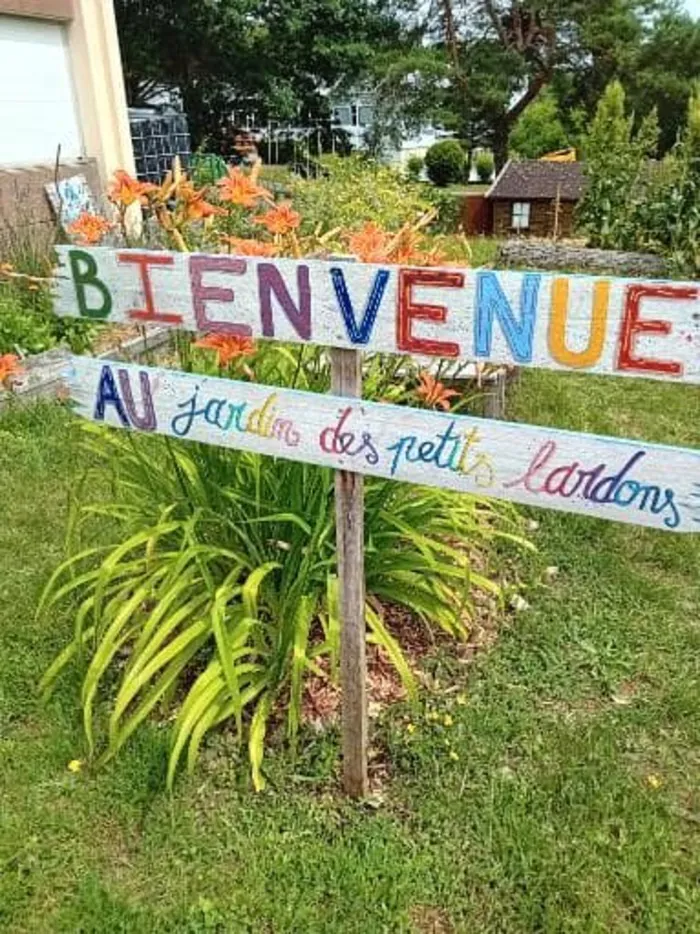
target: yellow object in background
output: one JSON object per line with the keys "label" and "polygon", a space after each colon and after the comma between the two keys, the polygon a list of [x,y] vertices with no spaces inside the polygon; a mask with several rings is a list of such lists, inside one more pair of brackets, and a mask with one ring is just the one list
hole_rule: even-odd
{"label": "yellow object in background", "polygon": [[540,161],[554,162],[559,163],[573,163],[577,162],[577,152],[575,148],[571,148],[560,151],[553,152],[541,157]]}

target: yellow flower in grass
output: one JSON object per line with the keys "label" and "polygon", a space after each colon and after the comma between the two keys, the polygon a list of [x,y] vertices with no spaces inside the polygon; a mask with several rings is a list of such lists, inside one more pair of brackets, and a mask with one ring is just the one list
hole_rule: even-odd
{"label": "yellow flower in grass", "polygon": [[83,764],[82,760],[78,759],[74,759],[69,762],[67,767],[69,771],[73,773],[77,773],[81,771]]}
{"label": "yellow flower in grass", "polygon": [[444,717],[443,722],[444,726],[448,727],[452,726],[454,722],[452,716],[448,714],[447,713]]}
{"label": "yellow flower in grass", "polygon": [[449,758],[453,761],[459,761],[459,757],[458,753],[453,750],[451,750],[449,754]]}
{"label": "yellow flower in grass", "polygon": [[657,790],[662,787],[663,781],[658,775],[654,774],[649,774],[646,779],[648,785],[654,790]]}
{"label": "yellow flower in grass", "polygon": [[413,735],[416,731],[416,726],[413,722],[409,722],[406,727],[407,731],[410,735]]}

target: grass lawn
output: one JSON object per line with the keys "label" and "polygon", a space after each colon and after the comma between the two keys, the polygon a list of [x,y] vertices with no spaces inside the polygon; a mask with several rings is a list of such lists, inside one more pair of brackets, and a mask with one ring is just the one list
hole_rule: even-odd
{"label": "grass lawn", "polygon": [[[67,771],[69,760],[84,757],[75,678],[44,708],[32,693],[39,676],[70,631],[68,615],[38,625],[32,618],[37,596],[63,551],[64,529],[78,473],[75,424],[59,408],[41,407],[0,418],[0,931],[9,932],[188,932],[418,932],[478,934],[691,932],[700,931],[700,540],[550,513],[535,513],[540,557],[522,572],[537,581],[549,565],[560,569],[550,584],[532,584],[529,609],[505,624],[497,644],[466,670],[447,660],[435,664],[442,688],[455,676],[463,694],[439,692],[415,711],[394,709],[379,728],[380,738],[390,749],[395,768],[378,808],[347,806],[333,791],[334,737],[310,739],[294,764],[280,752],[269,757],[269,789],[255,797],[248,788],[247,771],[223,738],[211,744],[194,779],[180,781],[172,798],[162,791],[168,733],[159,727],[138,735],[121,759],[97,773]],[[693,388],[545,374],[525,374],[512,403],[514,418],[700,447],[700,392]]]}

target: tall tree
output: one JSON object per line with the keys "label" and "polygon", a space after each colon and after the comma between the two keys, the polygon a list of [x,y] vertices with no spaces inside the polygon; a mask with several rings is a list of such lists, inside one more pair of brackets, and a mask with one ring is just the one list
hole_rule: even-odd
{"label": "tall tree", "polygon": [[546,88],[561,77],[568,76],[570,89],[580,98],[586,81],[598,86],[597,98],[608,80],[637,54],[652,13],[675,6],[675,0],[435,0],[434,19],[439,23],[441,40],[454,69],[453,84],[457,107],[471,137],[492,146],[499,167],[506,161],[509,135],[518,119]]}
{"label": "tall tree", "polygon": [[168,0],[115,0],[129,102],[134,105],[144,102],[156,86],[176,87],[183,97],[196,145],[206,137],[219,138],[236,104],[253,106],[260,119],[307,119],[327,109],[327,90],[338,82],[355,80],[369,69],[374,54],[397,40],[401,28],[389,9],[390,0],[356,0],[352,4],[334,0]]}
{"label": "tall tree", "polygon": [[548,153],[567,148],[571,143],[571,138],[568,134],[559,115],[559,104],[555,95],[550,91],[546,91],[526,109],[514,127],[509,139],[509,148],[519,156],[526,159],[537,159]]}
{"label": "tall tree", "polygon": [[661,134],[660,141],[662,152],[667,151],[673,147],[686,121],[688,105],[696,82],[700,77],[700,22],[687,15],[672,12],[656,20],[651,32],[640,51],[639,57],[632,72],[625,80],[631,102],[637,113],[648,113],[654,106],[658,109]]}

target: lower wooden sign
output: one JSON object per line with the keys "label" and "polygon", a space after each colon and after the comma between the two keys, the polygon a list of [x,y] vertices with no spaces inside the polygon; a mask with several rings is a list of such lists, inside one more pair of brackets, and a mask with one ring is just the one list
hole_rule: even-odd
{"label": "lower wooden sign", "polygon": [[677,532],[700,532],[700,452],[691,450],[350,399],[75,356],[67,377],[78,414],[95,422],[366,474]]}

